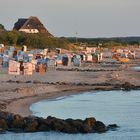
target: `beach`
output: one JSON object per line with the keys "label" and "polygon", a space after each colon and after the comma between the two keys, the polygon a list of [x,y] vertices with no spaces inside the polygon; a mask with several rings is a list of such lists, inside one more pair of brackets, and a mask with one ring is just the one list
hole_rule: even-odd
{"label": "beach", "polygon": [[30,76],[26,76],[22,75],[18,76],[8,75],[6,69],[2,69],[0,75],[0,107],[2,111],[5,111],[26,116],[32,115],[32,113],[29,108],[32,103],[42,100],[47,99],[54,98],[62,96],[67,96],[72,94],[76,94],[87,91],[112,90],[117,89],[117,90],[121,88],[121,87],[116,88],[116,85],[120,85],[125,83],[128,82],[137,87],[140,87],[139,80],[140,82],[140,72],[131,69],[130,66],[132,67],[139,64],[117,64],[111,65],[102,63],[100,64],[93,64],[95,65],[88,64],[88,67],[76,67],[78,68],[72,67],[66,67],[64,66],[58,67],[54,70],[49,70],[45,73],[40,74],[38,73],[34,73]]}

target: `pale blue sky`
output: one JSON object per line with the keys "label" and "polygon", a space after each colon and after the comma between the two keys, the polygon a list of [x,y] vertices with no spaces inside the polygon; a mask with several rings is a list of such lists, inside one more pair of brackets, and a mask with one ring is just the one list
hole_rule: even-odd
{"label": "pale blue sky", "polygon": [[24,18],[31,16],[35,16],[39,17],[42,22],[49,31],[57,37],[62,36],[75,36],[77,31],[79,37],[102,37],[125,36],[140,36],[140,0],[1,0],[0,5],[0,23],[4,24],[7,29],[11,29],[16,21],[20,18]]}

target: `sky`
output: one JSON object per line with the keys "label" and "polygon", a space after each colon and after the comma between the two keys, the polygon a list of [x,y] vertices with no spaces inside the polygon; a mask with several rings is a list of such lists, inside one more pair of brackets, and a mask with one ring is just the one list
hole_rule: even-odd
{"label": "sky", "polygon": [[74,36],[81,37],[91,38],[100,37],[115,37],[136,36],[140,36],[140,0],[1,0],[0,5],[0,23],[4,25],[6,29],[11,30],[13,27],[15,22],[20,18],[27,18],[31,16],[37,16],[48,30],[50,32],[57,37],[76,37]]}

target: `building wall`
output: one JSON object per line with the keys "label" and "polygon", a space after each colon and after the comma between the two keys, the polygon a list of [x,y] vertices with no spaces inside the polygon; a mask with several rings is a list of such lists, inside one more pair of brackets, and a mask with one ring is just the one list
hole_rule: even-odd
{"label": "building wall", "polygon": [[38,29],[20,29],[19,31],[25,32],[28,33],[39,33]]}

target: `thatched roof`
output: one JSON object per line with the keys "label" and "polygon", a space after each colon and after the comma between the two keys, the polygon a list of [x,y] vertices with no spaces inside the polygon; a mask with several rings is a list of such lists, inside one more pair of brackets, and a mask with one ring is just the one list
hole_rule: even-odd
{"label": "thatched roof", "polygon": [[37,17],[34,17],[32,16],[27,19],[23,18],[18,19],[18,20],[14,25],[14,29],[13,27],[14,30],[27,29],[36,29],[40,32],[38,33],[47,33],[51,36],[52,36],[40,21]]}
{"label": "thatched roof", "polygon": [[22,28],[22,27],[28,19],[21,18],[19,19],[18,20],[14,25],[14,28],[12,29],[18,30]]}

